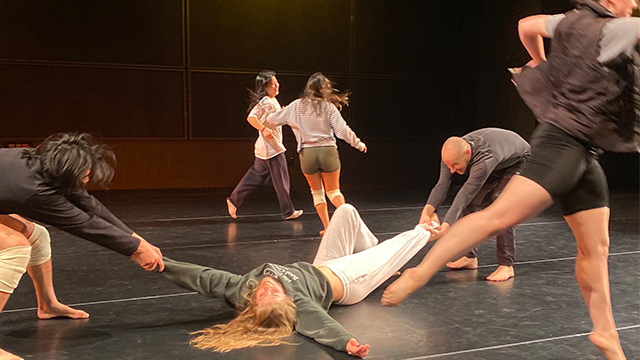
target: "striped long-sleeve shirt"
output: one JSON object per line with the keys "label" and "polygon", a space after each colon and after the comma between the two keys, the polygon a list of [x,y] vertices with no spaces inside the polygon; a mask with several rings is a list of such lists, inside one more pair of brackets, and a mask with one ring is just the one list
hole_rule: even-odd
{"label": "striped long-sleeve shirt", "polygon": [[264,124],[270,127],[274,127],[282,125],[289,125],[292,129],[298,143],[297,150],[299,152],[304,148],[309,147],[332,146],[336,147],[336,136],[360,151],[364,151],[365,145],[356,135],[347,124],[336,107],[329,102],[323,102],[318,105],[318,111],[314,111],[314,106],[310,100],[299,99],[294,101],[285,108],[274,113],[268,116]]}

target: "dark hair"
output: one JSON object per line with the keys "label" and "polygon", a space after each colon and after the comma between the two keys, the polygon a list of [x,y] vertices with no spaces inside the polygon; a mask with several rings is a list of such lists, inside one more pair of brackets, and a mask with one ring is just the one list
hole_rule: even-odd
{"label": "dark hair", "polygon": [[83,180],[90,169],[89,179],[93,183],[105,187],[113,177],[116,162],[114,153],[104,144],[95,144],[91,135],[84,133],[80,134],[72,133],[58,133],[47,138],[44,142],[34,149],[30,149],[27,154],[30,158],[38,160],[41,165],[40,172],[47,184],[64,193],[84,186]]}
{"label": "dark hair", "polygon": [[253,108],[266,94],[266,87],[269,85],[270,81],[277,74],[273,71],[269,70],[263,70],[256,76],[255,83],[255,92],[248,88],[249,94],[249,102],[250,104],[248,108],[247,113],[249,113]]}
{"label": "dark hair", "polygon": [[338,90],[333,87],[335,83],[330,80],[320,72],[318,72],[311,75],[307,82],[304,90],[301,99],[311,100],[315,111],[319,111],[319,105],[325,102],[329,102],[336,106],[340,111],[342,108],[342,104],[348,105],[348,97],[350,94],[349,90],[343,93],[339,93]]}

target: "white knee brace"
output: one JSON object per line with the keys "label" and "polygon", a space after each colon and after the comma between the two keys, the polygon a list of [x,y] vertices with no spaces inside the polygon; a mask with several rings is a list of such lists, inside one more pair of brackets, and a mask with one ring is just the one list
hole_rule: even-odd
{"label": "white knee brace", "polygon": [[333,203],[335,198],[339,196],[343,196],[340,190],[341,189],[336,189],[328,191],[327,190],[327,195],[331,202]]}
{"label": "white knee brace", "polygon": [[43,264],[51,258],[51,244],[50,235],[47,229],[40,225],[34,223],[35,226],[32,234],[28,239],[31,245],[31,258],[29,262],[29,266],[35,266]]}
{"label": "white knee brace", "polygon": [[30,246],[14,246],[0,251],[0,291],[11,294],[18,284],[27,267],[30,258],[31,248]]}
{"label": "white knee brace", "polygon": [[324,188],[320,188],[322,189],[315,190],[311,190],[311,195],[312,193],[314,203],[314,207],[318,205],[319,204],[326,203]]}

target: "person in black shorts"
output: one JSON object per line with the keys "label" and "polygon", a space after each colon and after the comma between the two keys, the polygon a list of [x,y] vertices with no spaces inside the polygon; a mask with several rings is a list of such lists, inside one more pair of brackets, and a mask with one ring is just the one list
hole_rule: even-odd
{"label": "person in black shorts", "polygon": [[[519,23],[520,38],[533,59],[524,68],[513,71],[518,91],[541,124],[531,138],[531,155],[521,174],[513,177],[497,200],[483,211],[467,216],[455,224],[435,245],[416,268],[409,269],[385,290],[382,300],[383,305],[394,306],[405,300],[407,296],[426,284],[446,262],[507,227],[533,217],[557,201],[577,241],[576,277],[594,324],[590,339],[608,359],[625,359],[612,314],[608,276],[609,222],[608,191],[605,175],[598,162],[598,153],[602,150],[624,152],[640,150],[640,83],[640,56],[635,48],[640,36],[640,18],[629,18],[637,5],[634,0],[582,0],[576,10],[553,16],[539,15],[522,19]],[[542,37],[553,38],[550,58],[546,60]],[[441,236],[438,228],[433,230],[433,237]]]}

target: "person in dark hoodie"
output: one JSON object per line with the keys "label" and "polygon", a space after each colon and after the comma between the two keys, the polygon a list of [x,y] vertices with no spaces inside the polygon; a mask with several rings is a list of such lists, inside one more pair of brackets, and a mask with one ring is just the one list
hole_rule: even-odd
{"label": "person in dark hoodie", "polygon": [[[640,36],[640,19],[630,17],[637,5],[636,0],[581,0],[576,9],[560,15],[538,15],[525,18],[519,21],[520,39],[533,59],[524,68],[513,71],[513,79],[520,94],[540,122],[531,139],[531,155],[520,175],[514,176],[496,201],[483,211],[467,216],[450,228],[416,268],[409,269],[385,290],[382,300],[383,305],[395,306],[430,280],[442,265],[459,254],[511,226],[534,216],[556,201],[575,236],[577,244],[576,276],[594,324],[590,339],[608,359],[626,359],[619,341],[612,312],[608,277],[609,221],[610,213],[606,177],[598,161],[598,154],[603,150],[622,152],[637,152],[640,148],[640,56],[636,47]],[[546,59],[542,37],[552,38],[550,57]]]}
{"label": "person in dark hoodie", "polygon": [[358,357],[365,357],[369,351],[369,345],[362,345],[355,338],[327,313],[332,303],[351,305],[359,302],[407,263],[431,238],[430,232],[426,230],[427,224],[417,225],[414,230],[407,231],[379,244],[377,239],[366,226],[356,209],[349,204],[344,204],[336,210],[323,238],[313,263],[299,262],[289,265],[263,264],[243,276],[211,268],[164,258],[165,268],[162,274],[179,286],[208,296],[222,299],[240,311],[239,315],[228,323],[216,325],[196,332],[198,336],[191,340],[191,345],[201,349],[212,349],[219,352],[254,346],[270,346],[287,343],[284,339],[295,331],[322,344]]}

